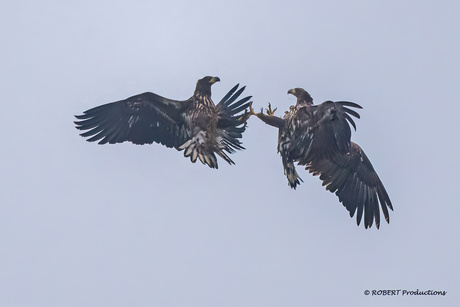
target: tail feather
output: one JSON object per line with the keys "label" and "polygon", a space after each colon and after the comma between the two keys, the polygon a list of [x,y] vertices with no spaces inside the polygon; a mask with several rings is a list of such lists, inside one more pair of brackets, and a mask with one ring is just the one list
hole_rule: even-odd
{"label": "tail feather", "polygon": [[[216,157],[213,150],[207,145],[204,139],[204,133],[206,132],[201,131],[200,133],[177,148],[179,151],[184,150],[184,157],[190,157],[191,162],[194,163],[196,162],[197,158],[204,164],[209,166],[209,167],[217,169],[218,165]],[[230,164],[235,164],[230,160],[232,163]],[[221,156],[219,152],[217,153]],[[229,161],[226,159],[227,163]]]}
{"label": "tail feather", "polygon": [[288,160],[283,157],[283,162],[284,172],[288,180],[288,184],[291,188],[296,189],[297,185],[300,185],[300,182],[304,182],[303,181],[298,174],[295,168],[295,166],[292,160]]}

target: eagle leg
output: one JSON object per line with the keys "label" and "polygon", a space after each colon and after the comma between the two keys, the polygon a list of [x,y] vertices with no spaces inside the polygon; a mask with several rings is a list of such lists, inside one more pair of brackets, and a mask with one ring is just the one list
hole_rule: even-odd
{"label": "eagle leg", "polygon": [[283,119],[273,115],[277,109],[276,107],[273,111],[271,108],[271,104],[269,103],[268,107],[266,110],[266,114],[264,114],[263,109],[262,107],[261,112],[257,113],[255,113],[251,105],[250,104],[250,109],[249,113],[252,115],[255,115],[264,122],[269,125],[279,128],[284,127],[285,125],[284,119]]}

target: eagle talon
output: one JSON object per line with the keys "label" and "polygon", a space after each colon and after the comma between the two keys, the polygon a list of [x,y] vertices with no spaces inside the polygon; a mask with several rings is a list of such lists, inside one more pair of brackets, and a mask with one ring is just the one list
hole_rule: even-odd
{"label": "eagle talon", "polygon": [[273,116],[275,112],[277,109],[278,108],[276,108],[272,110],[271,107],[271,103],[268,103],[268,108],[266,110],[267,115],[272,116]]}
{"label": "eagle talon", "polygon": [[249,113],[250,115],[249,116],[253,115],[257,115],[256,114],[252,106],[253,102],[251,101],[249,104]]}
{"label": "eagle talon", "polygon": [[253,101],[249,102],[249,111],[247,110],[244,111],[244,114],[243,114],[237,119],[244,122],[245,124],[246,125],[249,118],[253,115],[257,115],[254,111],[253,107],[252,109],[252,105]]}

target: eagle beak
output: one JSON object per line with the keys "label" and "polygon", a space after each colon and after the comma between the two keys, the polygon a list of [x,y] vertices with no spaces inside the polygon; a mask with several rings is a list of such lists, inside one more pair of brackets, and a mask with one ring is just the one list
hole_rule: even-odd
{"label": "eagle beak", "polygon": [[220,78],[216,77],[212,77],[210,81],[211,84],[213,84],[220,81]]}
{"label": "eagle beak", "polygon": [[286,93],[289,94],[295,95],[295,89],[291,89]]}

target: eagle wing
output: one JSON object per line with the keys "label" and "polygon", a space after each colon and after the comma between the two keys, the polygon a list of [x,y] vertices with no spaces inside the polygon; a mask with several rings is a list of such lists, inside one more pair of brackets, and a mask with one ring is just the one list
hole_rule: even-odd
{"label": "eagle wing", "polygon": [[349,152],[351,133],[350,124],[356,129],[355,123],[350,115],[360,119],[359,113],[347,107],[363,108],[354,102],[340,101],[335,102],[327,101],[317,106],[313,106],[299,109],[291,120],[290,129],[292,132],[292,148],[294,152],[293,156],[301,165],[305,165],[315,158]]}
{"label": "eagle wing", "polygon": [[192,108],[192,100],[178,101],[169,99],[150,92],[146,92],[120,101],[106,104],[87,110],[81,115],[74,116],[79,120],[75,122],[77,129],[86,130],[81,136],[88,137],[87,141],[93,142],[98,140],[100,144],[113,143],[121,143],[127,141],[137,144],[150,144],[154,142],[162,144],[168,147],[178,147],[190,136],[184,124],[184,115],[187,109]]}
{"label": "eagle wing", "polygon": [[352,142],[348,153],[315,159],[308,164],[306,168],[311,174],[319,176],[327,190],[337,195],[352,217],[357,213],[357,224],[359,225],[363,216],[365,228],[371,227],[374,220],[377,228],[380,226],[380,216],[379,207],[380,207],[387,222],[389,222],[389,217],[388,208],[393,210],[392,204],[383,184],[374,169],[370,161],[360,146]]}
{"label": "eagle wing", "polygon": [[244,149],[239,140],[246,128],[246,122],[249,116],[246,110],[249,108],[251,96],[248,96],[241,99],[237,100],[245,89],[244,85],[238,90],[239,84],[237,84],[226,94],[216,106],[218,118],[217,125],[217,134],[220,139],[220,145],[223,149],[216,153],[229,163],[234,165],[234,163],[225,152],[230,154],[236,152],[234,151]]}

